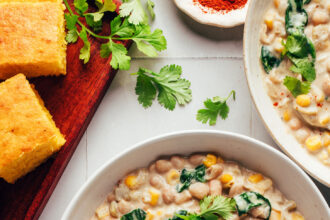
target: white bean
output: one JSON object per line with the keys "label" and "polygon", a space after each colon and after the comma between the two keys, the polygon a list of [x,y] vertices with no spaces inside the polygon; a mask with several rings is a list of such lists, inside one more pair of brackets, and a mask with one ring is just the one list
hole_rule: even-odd
{"label": "white bean", "polygon": [[172,165],[170,161],[166,160],[158,160],[155,164],[156,171],[160,173],[164,173],[168,171],[172,168]]}
{"label": "white bean", "polygon": [[150,180],[149,181],[152,186],[158,189],[162,188],[164,184],[164,180],[160,175],[154,174],[150,176]]}
{"label": "white bean", "polygon": [[[330,77],[329,77],[322,83],[322,87],[323,91],[326,95],[326,96],[330,96]],[[329,70],[328,71],[330,72],[330,63],[329,61],[328,68]]]}
{"label": "white bean", "polygon": [[193,155],[189,158],[189,162],[194,165],[200,165],[203,161],[205,157],[206,156],[202,155],[196,154],[197,155]]}
{"label": "white bean", "polygon": [[193,184],[189,186],[189,192],[190,192],[192,196],[200,200],[202,199],[209,194],[209,187],[208,185],[203,183],[198,182]]}
{"label": "white bean", "polygon": [[184,168],[185,160],[182,158],[178,156],[172,156],[170,160],[172,164],[174,167],[174,168],[179,169],[180,169]]}
{"label": "white bean", "polygon": [[298,118],[295,117],[291,119],[288,123],[289,127],[293,130],[297,130],[302,127],[302,123],[301,122]]}
{"label": "white bean", "polygon": [[222,193],[222,186],[219,180],[212,180],[209,182],[210,194],[211,195],[221,195]]}
{"label": "white bean", "polygon": [[118,206],[118,211],[123,214],[125,214],[129,212],[133,209],[132,205],[124,200],[120,200],[122,201],[119,201]]}
{"label": "white bean", "polygon": [[310,132],[309,130],[305,128],[302,128],[296,131],[296,136],[297,140],[301,143],[304,143],[306,139],[310,136]]}
{"label": "white bean", "polygon": [[172,204],[170,203],[174,202],[175,198],[175,192],[173,188],[167,187],[168,188],[164,188],[162,191],[162,197],[165,204]]}
{"label": "white bean", "polygon": [[313,20],[314,25],[325,24],[329,21],[329,15],[323,10],[316,10],[313,15],[312,18],[312,22]]}
{"label": "white bean", "polygon": [[206,177],[205,175],[206,180],[211,180],[216,178],[221,174],[223,170],[223,166],[219,164],[216,164],[210,167],[206,170]]}
{"label": "white bean", "polygon": [[179,205],[190,200],[192,197],[189,191],[188,190],[184,190],[184,191],[180,193],[176,193],[175,198],[175,204]]}

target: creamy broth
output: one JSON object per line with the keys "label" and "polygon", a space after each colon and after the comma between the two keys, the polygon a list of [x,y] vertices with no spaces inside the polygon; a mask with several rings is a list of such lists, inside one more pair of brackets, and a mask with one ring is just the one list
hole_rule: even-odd
{"label": "creamy broth", "polygon": [[[329,130],[330,126],[330,60],[330,0],[314,0],[303,6],[308,15],[308,23],[304,30],[305,35],[311,40],[314,45],[316,53],[315,65],[316,79],[312,82],[308,93],[294,97],[283,83],[285,77],[288,76],[294,77],[302,81],[302,76],[289,70],[293,64],[288,58],[284,58],[278,67],[273,68],[268,74],[263,74],[265,86],[274,106],[278,111],[281,117],[286,124],[288,129],[302,145],[308,151],[314,155],[324,164],[330,166],[330,160],[329,156],[330,152],[330,134]],[[275,0],[271,7],[265,14],[260,35],[260,40],[261,44],[267,46],[275,54],[279,57],[284,49],[283,42],[287,41],[287,36],[285,25],[285,16],[288,5],[288,0]]]}
{"label": "creamy broth", "polygon": [[[100,220],[119,219],[124,215],[137,208],[143,209],[147,213],[146,220],[171,219],[178,210],[186,210],[191,213],[200,211],[199,201],[209,195],[221,195],[231,198],[245,192],[253,191],[259,193],[269,200],[272,208],[270,220],[303,220],[302,215],[297,211],[295,202],[287,199],[283,195],[279,190],[275,188],[271,179],[263,175],[247,169],[236,163],[231,161],[225,161],[220,157],[213,154],[196,154],[189,157],[173,156],[168,159],[162,159],[152,163],[149,167],[136,170],[130,173],[120,180],[104,202],[99,206],[91,220]],[[200,165],[204,166],[205,170],[205,182],[193,182],[188,189],[178,192],[178,186],[180,186],[180,179],[183,169],[192,170]],[[248,219],[253,220],[264,219],[260,213],[260,208],[254,208],[240,218],[235,211],[230,220]]]}

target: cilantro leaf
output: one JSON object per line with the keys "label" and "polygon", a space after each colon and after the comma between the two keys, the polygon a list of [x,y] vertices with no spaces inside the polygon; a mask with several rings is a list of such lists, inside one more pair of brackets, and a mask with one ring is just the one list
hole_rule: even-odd
{"label": "cilantro leaf", "polygon": [[101,49],[100,54],[102,58],[106,58],[110,56],[111,52],[112,53],[112,57],[110,63],[111,66],[115,69],[128,70],[130,67],[130,63],[131,57],[127,56],[127,50],[123,44],[113,42],[110,38],[109,42],[101,45]]}
{"label": "cilantro leaf", "polygon": [[166,49],[167,47],[167,43],[165,37],[164,37],[162,32],[160,29],[156,29],[155,31],[151,33],[150,26],[148,25],[137,25],[139,26],[136,26],[135,34],[130,38],[137,44],[137,48],[142,52],[148,56],[153,57],[157,56],[158,55],[157,51],[161,51]]}
{"label": "cilantro leaf", "polygon": [[140,0],[132,0],[130,1],[125,1],[120,7],[120,16],[123,17],[128,17],[129,24],[130,23],[136,25],[143,23],[146,24],[148,23],[148,18],[144,10]]}
{"label": "cilantro leaf", "polygon": [[286,51],[292,55],[298,58],[303,58],[308,56],[309,52],[309,43],[306,36],[298,33],[294,33],[294,34],[288,36],[287,40],[285,44]]}
{"label": "cilantro leaf", "polygon": [[80,53],[79,58],[84,61],[84,65],[85,64],[89,61],[90,57],[90,42],[89,42],[87,34],[86,29],[83,28],[79,34],[79,37],[83,40],[84,44],[84,46],[80,49]]}
{"label": "cilantro leaf", "polygon": [[76,11],[81,15],[83,15],[83,13],[85,13],[88,9],[88,5],[87,0],[74,0],[74,6]]}
{"label": "cilantro leaf", "polygon": [[[190,87],[190,83],[188,80],[180,78],[182,73],[182,70],[180,66],[172,65],[167,65],[161,69],[159,73],[156,73],[150,70],[144,68],[140,68],[136,75],[138,75],[137,81],[137,85],[135,89],[139,101],[145,108],[151,106],[152,102],[155,98],[154,91],[157,90],[158,92],[158,99],[159,103],[167,109],[172,110],[175,108],[176,104],[184,105],[190,102],[192,98],[191,93]],[[155,88],[153,89],[151,88],[151,84]],[[150,91],[151,95],[147,95]]]}
{"label": "cilantro leaf", "polygon": [[121,37],[123,38],[127,38],[131,37],[134,33],[135,31],[135,27],[127,21],[129,20],[125,18],[123,22],[120,16],[116,16],[111,22],[111,35],[112,37],[116,35]]}
{"label": "cilantro leaf", "polygon": [[[113,1],[114,0],[104,0],[104,4],[101,0],[96,0],[95,2],[99,9],[99,11],[91,13],[86,14],[85,16],[87,22],[87,18],[86,15],[88,15],[89,22],[93,24],[94,23],[100,24],[101,22],[101,26],[102,28],[102,23],[101,21],[103,17],[105,12],[113,12],[115,11],[117,6],[116,5]],[[89,25],[92,27],[94,27],[93,26],[87,23]]]}
{"label": "cilantro leaf", "polygon": [[215,97],[213,99],[207,99],[204,103],[205,109],[200,109],[197,114],[196,119],[204,124],[208,123],[209,121],[209,125],[215,125],[218,117],[220,114],[220,117],[224,120],[228,117],[229,111],[229,106],[227,105],[227,101],[232,95],[234,100],[236,99],[236,94],[234,90],[232,90],[230,94],[225,98]]}
{"label": "cilantro leaf", "polygon": [[206,216],[214,216],[218,217],[219,216],[223,218],[224,219],[228,219],[232,216],[232,212],[236,211],[235,205],[235,201],[231,198],[227,198],[223,196],[209,196],[200,201],[200,209],[201,213],[199,215],[203,217]]}
{"label": "cilantro leaf", "polygon": [[309,92],[310,88],[310,83],[308,82],[301,82],[300,80],[290,76],[286,76],[284,80],[284,84],[287,88],[292,94],[295,97],[302,94],[306,94]]}
{"label": "cilantro leaf", "polygon": [[154,9],[155,3],[153,1],[149,0],[147,0],[147,8],[151,16],[152,20],[156,19],[155,18],[155,14]]}
{"label": "cilantro leaf", "polygon": [[91,27],[92,27],[95,32],[98,32],[102,30],[102,26],[103,26],[101,18],[102,18],[102,16],[99,20],[97,17],[94,17],[99,14],[97,13],[88,13],[84,15],[85,19],[86,19],[86,23]]}
{"label": "cilantro leaf", "polygon": [[66,25],[67,29],[70,30],[76,29],[76,24],[78,20],[78,16],[74,14],[72,15],[71,15],[67,13],[65,13],[64,17],[65,15]]}
{"label": "cilantro leaf", "polygon": [[78,39],[78,34],[77,29],[71,29],[73,30],[69,30],[67,33],[66,38],[67,43],[75,43]]}
{"label": "cilantro leaf", "polygon": [[294,63],[295,64],[291,66],[290,70],[294,72],[299,73],[303,76],[303,78],[310,82],[314,81],[316,78],[316,73],[314,65],[315,64],[308,59],[309,58],[305,58],[303,59],[292,59],[292,60]]}

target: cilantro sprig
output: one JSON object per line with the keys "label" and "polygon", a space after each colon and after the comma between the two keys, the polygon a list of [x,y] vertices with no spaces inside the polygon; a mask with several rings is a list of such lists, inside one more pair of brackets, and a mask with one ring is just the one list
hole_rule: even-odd
{"label": "cilantro sprig", "polygon": [[290,76],[286,76],[284,80],[284,84],[287,88],[292,94],[295,97],[302,94],[306,94],[309,92],[310,88],[310,82],[303,82],[296,78]]}
{"label": "cilantro sprig", "polygon": [[157,96],[158,102],[168,110],[173,110],[178,102],[179,105],[184,105],[190,102],[192,98],[190,86],[190,82],[188,80],[181,78],[182,70],[181,66],[175,65],[167,65],[162,68],[158,74],[150,70],[143,68],[139,68],[138,72],[133,74],[138,76],[135,90],[138,98],[139,103],[143,105],[143,107],[147,108],[151,106],[153,101]]}
{"label": "cilantro sprig", "polygon": [[[74,0],[75,13],[74,13],[66,0],[63,1],[69,12],[65,14],[67,32],[66,41],[69,43],[75,43],[80,38],[84,43],[83,47],[81,48],[79,57],[85,64],[89,62],[90,56],[90,43],[88,37],[90,36],[108,41],[101,45],[100,56],[107,59],[112,53],[112,58],[110,64],[114,69],[128,70],[130,66],[131,57],[129,56],[126,47],[117,41],[126,40],[131,40],[137,44],[137,48],[143,53],[148,56],[153,57],[157,56],[159,52],[167,48],[167,43],[162,31],[163,30],[157,29],[152,32],[148,22],[148,16],[144,10],[140,0],[125,0],[123,4],[120,7],[119,15],[110,22],[111,30],[111,34],[107,36],[100,35],[95,33],[102,30],[102,19],[105,13],[115,11],[117,5],[111,0],[94,0],[98,8],[98,11],[91,13],[87,13],[88,7],[87,0]],[[79,18],[85,19],[88,27],[81,22]],[[155,4],[148,2],[148,8],[153,8]],[[151,14],[152,18],[155,15]]]}
{"label": "cilantro sprig", "polygon": [[219,195],[217,196],[208,196],[204,198],[204,199],[200,201],[200,212],[199,214],[195,213],[187,213],[186,215],[176,214],[176,216],[183,220],[210,220],[219,219],[219,217],[226,220],[231,218],[232,217],[232,213],[236,211],[235,202],[235,200],[231,198],[227,198],[223,196]]}
{"label": "cilantro sprig", "polygon": [[218,117],[220,114],[220,117],[224,120],[228,117],[229,111],[229,107],[227,104],[227,100],[232,96],[235,101],[236,97],[236,93],[233,89],[226,98],[221,98],[218,96],[212,98],[214,99],[207,99],[204,103],[204,107],[205,105],[206,109],[200,109],[197,114],[196,119],[204,124],[206,124],[209,120],[209,125],[215,125]]}

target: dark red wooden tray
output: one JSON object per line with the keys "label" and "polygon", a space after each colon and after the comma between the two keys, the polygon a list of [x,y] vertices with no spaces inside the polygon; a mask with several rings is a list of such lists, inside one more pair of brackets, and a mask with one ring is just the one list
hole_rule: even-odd
{"label": "dark red wooden tray", "polygon": [[[58,154],[48,160],[28,175],[20,179],[14,184],[9,184],[0,179],[0,219],[3,220],[37,219],[40,215],[78,144],[107,89],[115,75],[116,71],[110,67],[109,63],[111,58],[107,59],[101,58],[99,54],[100,41],[90,38],[91,42],[91,60],[85,65],[78,59],[79,55],[79,51],[83,44],[80,40],[75,44],[68,45],[67,54],[67,75],[58,77],[42,77],[35,79],[29,81],[35,85],[37,90],[44,101],[47,108],[53,116],[57,126],[65,136],[67,141]],[[109,24],[109,22],[115,15],[106,17],[105,22]],[[122,42],[127,48],[131,42]],[[109,27],[106,27],[104,33],[110,32]],[[69,0],[72,7],[73,0]],[[116,2],[118,6],[121,3]]]}

